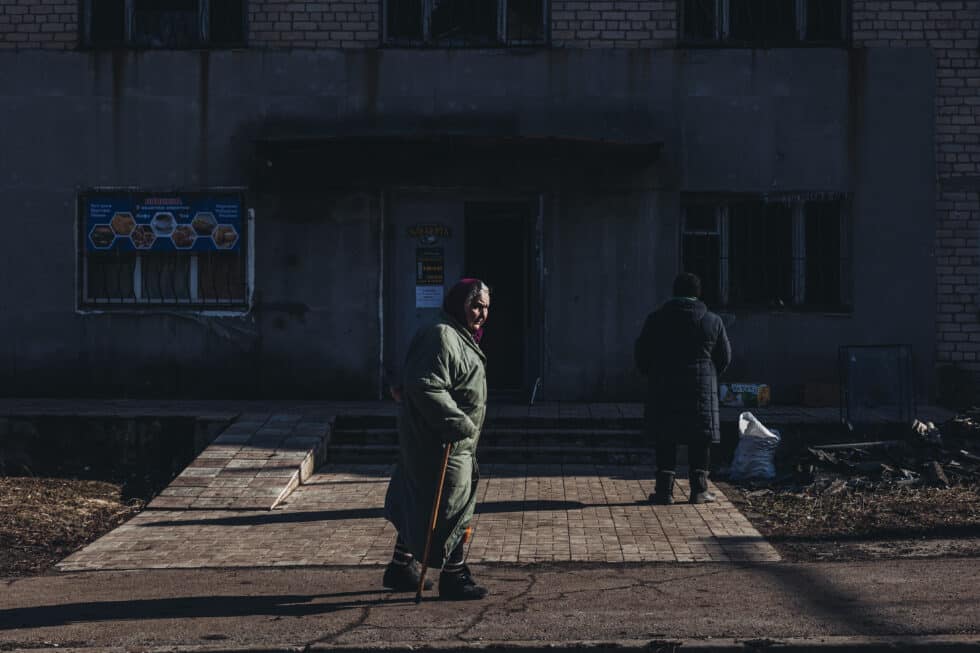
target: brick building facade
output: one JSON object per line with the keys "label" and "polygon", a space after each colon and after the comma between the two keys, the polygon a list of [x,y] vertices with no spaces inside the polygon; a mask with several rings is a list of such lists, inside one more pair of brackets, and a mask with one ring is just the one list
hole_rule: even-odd
{"label": "brick building facade", "polygon": [[980,116],[980,10],[976,3],[959,1],[920,2],[906,1],[858,1],[853,7],[853,39],[856,47],[895,48],[930,48],[935,55],[937,77],[936,104],[937,231],[935,246],[937,269],[937,360],[939,364],[952,363],[974,372],[980,372],[980,331],[978,282],[980,278]]}
{"label": "brick building facade", "polygon": [[[980,9],[975,3],[961,0],[914,1],[906,0],[852,0],[848,4],[851,48],[875,50],[930,49],[935,62],[935,133],[935,364],[952,364],[961,369],[980,375],[980,104]],[[247,4],[247,49],[271,51],[340,49],[361,50],[385,47],[385,25],[382,3],[377,0],[327,0],[320,2],[294,2],[286,0],[250,0]],[[551,0],[546,21],[546,49],[658,50],[675,48],[684,40],[680,32],[683,21],[681,0]],[[79,48],[83,12],[79,0],[0,0],[0,51],[71,50]],[[903,156],[903,143],[895,142],[893,156]],[[906,307],[911,320],[922,308]]]}
{"label": "brick building facade", "polygon": [[3,0],[0,4],[0,50],[35,49],[65,50],[76,48],[78,41],[78,22],[79,8],[77,0]]}

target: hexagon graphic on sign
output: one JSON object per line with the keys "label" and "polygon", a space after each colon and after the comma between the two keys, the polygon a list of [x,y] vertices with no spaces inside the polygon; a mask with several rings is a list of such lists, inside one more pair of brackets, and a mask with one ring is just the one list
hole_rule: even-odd
{"label": "hexagon graphic on sign", "polygon": [[223,224],[217,226],[212,234],[212,238],[217,249],[228,249],[233,248],[238,239],[238,233],[233,225]]}
{"label": "hexagon graphic on sign", "polygon": [[106,224],[98,224],[93,227],[88,236],[92,246],[96,249],[110,249],[116,237],[110,225]]}
{"label": "hexagon graphic on sign", "polygon": [[152,246],[156,239],[153,229],[149,224],[139,224],[133,231],[130,237],[134,246],[138,249],[148,249]]}

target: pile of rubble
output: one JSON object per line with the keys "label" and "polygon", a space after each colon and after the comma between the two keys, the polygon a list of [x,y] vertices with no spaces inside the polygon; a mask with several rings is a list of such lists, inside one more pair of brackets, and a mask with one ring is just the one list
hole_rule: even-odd
{"label": "pile of rubble", "polygon": [[830,495],[853,491],[865,491],[888,488],[911,487],[947,488],[954,486],[971,486],[980,484],[980,409],[962,414],[939,427],[932,423],[915,420],[904,439],[807,447],[796,460],[794,468],[779,480],[783,488],[811,495]]}

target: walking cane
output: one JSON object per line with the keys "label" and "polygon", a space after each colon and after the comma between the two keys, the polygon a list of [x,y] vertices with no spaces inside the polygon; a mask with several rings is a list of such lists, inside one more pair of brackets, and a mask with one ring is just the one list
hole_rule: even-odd
{"label": "walking cane", "polygon": [[422,564],[419,583],[415,599],[416,605],[421,602],[425,578],[427,570],[432,539],[436,526],[441,498],[450,454],[451,444],[448,443],[444,445],[444,452],[437,492],[434,499],[429,530],[425,546],[423,562]]}

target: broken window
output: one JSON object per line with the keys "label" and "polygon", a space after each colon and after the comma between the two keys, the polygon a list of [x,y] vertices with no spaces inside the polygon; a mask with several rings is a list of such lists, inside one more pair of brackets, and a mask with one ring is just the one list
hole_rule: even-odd
{"label": "broken window", "polygon": [[705,302],[715,306],[786,308],[795,307],[845,311],[849,303],[846,281],[846,234],[843,202],[839,198],[829,199],[772,198],[759,196],[719,197],[708,196],[685,196],[682,207],[683,217],[681,252],[683,269],[701,276]]}
{"label": "broken window", "polygon": [[183,49],[244,47],[246,40],[246,0],[83,0],[82,41],[87,47],[97,48]]}
{"label": "broken window", "polygon": [[546,38],[545,0],[384,0],[384,43],[389,45],[413,47],[491,47],[510,45],[532,45],[544,43]]}
{"label": "broken window", "polygon": [[771,47],[801,45],[842,45],[847,41],[847,0],[682,0],[681,15],[682,40],[692,45],[716,45],[752,47]]}

